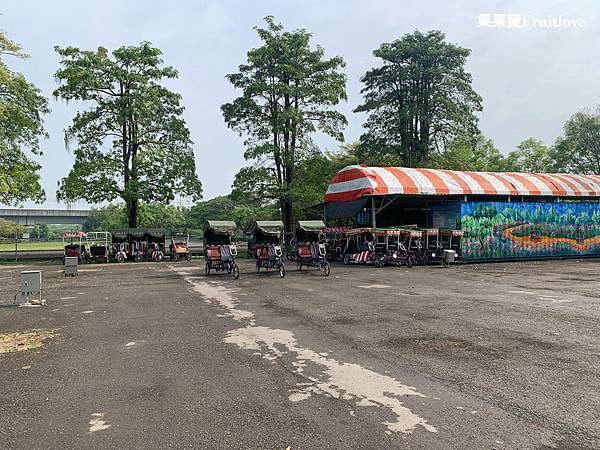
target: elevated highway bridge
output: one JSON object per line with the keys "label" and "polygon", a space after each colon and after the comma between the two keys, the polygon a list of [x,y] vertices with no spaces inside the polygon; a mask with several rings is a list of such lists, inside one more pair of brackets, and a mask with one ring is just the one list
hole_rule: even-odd
{"label": "elevated highway bridge", "polygon": [[0,218],[12,221],[24,226],[43,225],[68,224],[83,224],[90,214],[90,210],[70,210],[48,209],[0,209]]}

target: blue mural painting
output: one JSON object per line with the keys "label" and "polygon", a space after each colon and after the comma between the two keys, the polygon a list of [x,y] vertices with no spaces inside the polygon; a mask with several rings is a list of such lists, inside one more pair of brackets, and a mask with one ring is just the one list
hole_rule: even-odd
{"label": "blue mural painting", "polygon": [[462,255],[465,260],[500,259],[600,255],[600,202],[565,202],[561,203],[551,202],[527,202],[521,203],[472,201],[461,203],[461,227],[464,232],[462,244]]}

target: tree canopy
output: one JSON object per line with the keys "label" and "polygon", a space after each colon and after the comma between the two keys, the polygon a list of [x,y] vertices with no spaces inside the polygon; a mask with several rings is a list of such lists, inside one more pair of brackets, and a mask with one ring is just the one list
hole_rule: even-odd
{"label": "tree canopy", "polygon": [[594,111],[585,111],[577,112],[568,119],[564,126],[564,136],[558,138],[551,152],[555,165],[559,170],[563,171],[587,174],[600,174],[600,106]]}
{"label": "tree canopy", "polygon": [[365,125],[366,131],[360,138],[359,158],[366,154],[376,154],[381,162],[388,165],[401,165],[411,167],[426,166],[434,149],[440,151],[458,135],[472,136],[478,133],[476,113],[482,110],[481,98],[471,86],[472,77],[465,69],[465,64],[471,50],[446,42],[444,33],[436,30],[425,33],[416,31],[390,43],[384,43],[374,52],[374,56],[381,59],[381,65],[368,71],[361,79],[363,84],[364,103],[354,111],[368,113]]}
{"label": "tree canopy", "polygon": [[427,166],[433,168],[468,171],[502,171],[507,170],[505,157],[501,153],[494,145],[491,139],[486,138],[481,134],[477,134],[473,136],[468,136],[460,135],[456,137],[446,146],[445,150],[432,156]]}
{"label": "tree canopy", "polygon": [[237,174],[234,184],[234,191],[243,192],[249,197],[253,195],[255,201],[277,202],[287,231],[291,231],[293,216],[290,189],[294,182],[301,150],[311,147],[311,134],[318,130],[342,142],[346,117],[332,108],[346,98],[346,76],[339,70],[346,65],[341,57],[325,58],[323,47],[311,48],[311,34],[303,29],[287,31],[271,17],[266,17],[267,28],[255,28],[263,44],[247,53],[247,62],[239,66],[239,72],[226,76],[232,85],[242,91],[241,96],[221,107],[226,124],[245,138],[245,158],[255,163],[250,167],[244,168]]}
{"label": "tree canopy", "polygon": [[61,68],[54,74],[60,85],[53,94],[67,101],[83,101],[86,108],[79,111],[65,132],[65,143],[74,146],[75,163],[68,176],[61,180],[57,194],[59,199],[70,200],[83,199],[91,203],[121,199],[126,203],[129,227],[137,227],[138,202],[170,202],[180,195],[201,199],[201,184],[196,175],[195,160],[189,131],[183,118],[183,108],[180,95],[167,89],[160,83],[165,79],[176,78],[178,74],[174,68],[162,65],[162,52],[146,41],[137,46],[121,47],[110,53],[106,48],[100,47],[94,51],[81,50],[75,47],[55,48],[61,59]]}
{"label": "tree canopy", "polygon": [[17,205],[27,200],[32,200],[39,203],[45,201],[45,194],[40,183],[39,171],[41,167],[31,156],[41,155],[40,139],[46,138],[47,134],[44,129],[43,116],[49,112],[47,100],[36,86],[28,82],[22,74],[11,71],[4,60],[5,55],[23,59],[28,58],[19,45],[9,39],[4,32],[0,31],[0,203],[11,205]]}
{"label": "tree canopy", "polygon": [[14,238],[16,234],[20,234],[25,232],[26,228],[22,225],[18,224],[14,222],[3,219],[0,219],[0,237],[10,238]]}

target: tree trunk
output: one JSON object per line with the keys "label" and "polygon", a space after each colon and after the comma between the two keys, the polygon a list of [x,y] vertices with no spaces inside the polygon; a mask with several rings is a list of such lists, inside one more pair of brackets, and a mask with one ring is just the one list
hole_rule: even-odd
{"label": "tree trunk", "polygon": [[286,236],[290,235],[292,231],[293,223],[293,218],[292,207],[291,202],[287,199],[282,199],[280,203],[281,207],[281,212],[282,220],[284,224],[284,228]]}
{"label": "tree trunk", "polygon": [[128,224],[129,228],[137,228],[138,203],[138,199],[131,199],[127,201]]}

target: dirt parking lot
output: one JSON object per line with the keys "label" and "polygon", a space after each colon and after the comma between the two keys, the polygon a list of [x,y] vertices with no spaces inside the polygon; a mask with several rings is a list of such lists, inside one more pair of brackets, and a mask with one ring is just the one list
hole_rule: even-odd
{"label": "dirt parking lot", "polygon": [[[240,261],[242,275],[236,282],[225,274],[203,275],[202,262],[82,266],[78,278],[64,278],[59,266],[44,266],[46,307],[36,308],[0,308],[0,334],[49,329],[53,335],[33,350],[0,355],[0,448],[79,447],[177,447],[314,448],[318,447],[483,448],[600,447],[600,314],[597,276],[600,260],[572,260],[404,269],[333,265],[329,279],[314,271],[297,272],[291,265],[284,280],[273,274],[255,274],[252,262]],[[31,267],[0,266],[0,301],[7,302],[18,288],[20,271]]]}

